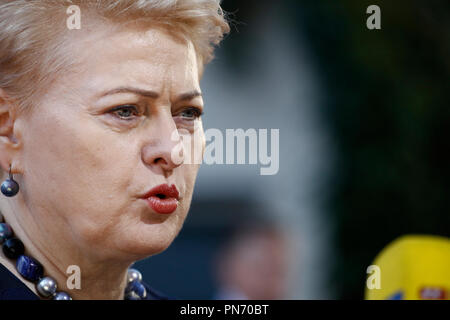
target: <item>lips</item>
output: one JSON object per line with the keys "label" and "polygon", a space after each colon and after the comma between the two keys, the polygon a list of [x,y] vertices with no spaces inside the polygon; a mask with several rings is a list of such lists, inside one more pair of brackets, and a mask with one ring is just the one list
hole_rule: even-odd
{"label": "lips", "polygon": [[179,193],[175,185],[173,183],[170,187],[168,184],[163,184],[155,187],[145,194],[143,198],[147,200],[150,207],[156,212],[160,214],[171,214],[177,209],[179,197]]}

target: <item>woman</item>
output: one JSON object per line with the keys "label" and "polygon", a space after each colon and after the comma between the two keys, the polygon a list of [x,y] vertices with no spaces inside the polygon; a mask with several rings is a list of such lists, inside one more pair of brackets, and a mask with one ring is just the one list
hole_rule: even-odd
{"label": "woman", "polygon": [[[201,116],[204,109],[199,82],[204,66],[211,60],[214,46],[229,29],[219,5],[216,0],[168,0],[10,1],[0,0],[0,163],[4,172],[0,208],[5,221],[0,227],[0,241],[3,245],[0,261],[0,295],[5,298],[102,299],[155,299],[162,298],[142,281],[138,272],[128,268],[136,261],[161,252],[169,246],[181,229],[190,205],[199,164],[188,160],[201,158],[205,147]],[[78,28],[70,28],[69,18],[77,20]]]}

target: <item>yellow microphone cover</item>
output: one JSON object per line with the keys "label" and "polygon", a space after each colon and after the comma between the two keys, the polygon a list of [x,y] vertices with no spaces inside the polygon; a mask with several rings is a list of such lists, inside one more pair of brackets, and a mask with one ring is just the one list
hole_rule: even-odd
{"label": "yellow microphone cover", "polygon": [[[445,237],[425,235],[406,235],[397,239],[384,248],[375,259],[372,268],[369,267],[368,272],[371,270],[380,274],[369,274],[365,291],[365,298],[369,300],[384,300],[388,299],[399,300],[448,300],[450,292],[450,239]],[[375,277],[379,277],[378,281],[378,285],[370,285],[370,281]]]}

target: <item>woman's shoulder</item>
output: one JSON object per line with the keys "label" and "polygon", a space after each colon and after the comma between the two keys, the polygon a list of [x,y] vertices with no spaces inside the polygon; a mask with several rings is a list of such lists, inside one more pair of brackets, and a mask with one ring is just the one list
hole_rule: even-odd
{"label": "woman's shoulder", "polygon": [[0,262],[0,300],[39,300],[39,297],[37,296],[21,281],[2,264]]}
{"label": "woman's shoulder", "polygon": [[[21,281],[2,264],[0,262],[0,300],[39,300],[39,297],[33,292]],[[147,293],[146,300],[174,300],[175,298],[167,295],[155,289],[144,282],[143,285],[145,286]]]}
{"label": "woman's shoulder", "polygon": [[176,300],[176,298],[172,297],[169,296],[151,287],[147,284],[145,282],[141,283],[145,286],[147,293],[146,301],[147,300]]}

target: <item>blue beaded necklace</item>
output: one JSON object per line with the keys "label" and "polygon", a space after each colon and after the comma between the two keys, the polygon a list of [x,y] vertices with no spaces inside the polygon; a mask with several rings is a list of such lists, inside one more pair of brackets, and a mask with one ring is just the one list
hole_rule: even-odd
{"label": "blue beaded necklace", "polygon": [[[38,261],[31,257],[24,254],[25,249],[21,240],[13,236],[13,231],[9,224],[5,223],[0,223],[0,242],[5,256],[16,261],[16,269],[23,278],[34,283],[37,291],[42,298],[57,300],[72,300],[69,294],[63,291],[57,291],[57,285],[55,280],[48,276],[44,276],[44,271],[43,267]],[[125,300],[142,300],[147,298],[147,292],[145,287],[142,283],[142,275],[137,269],[129,268],[127,272],[127,285],[125,291]],[[1,213],[0,214],[0,222],[3,221]]]}

